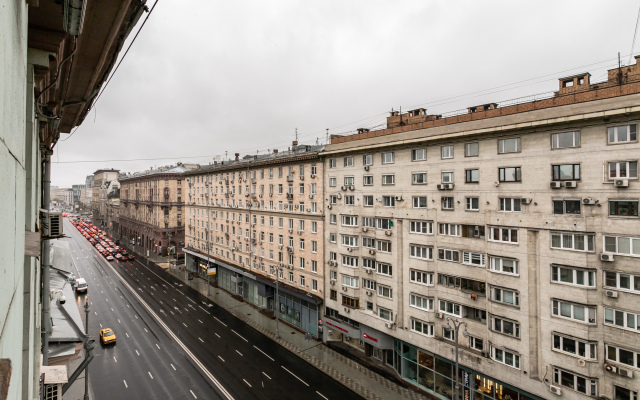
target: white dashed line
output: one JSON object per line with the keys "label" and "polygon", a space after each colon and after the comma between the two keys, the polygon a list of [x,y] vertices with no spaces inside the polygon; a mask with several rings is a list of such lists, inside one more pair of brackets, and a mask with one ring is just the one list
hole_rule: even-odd
{"label": "white dashed line", "polygon": [[208,314],[210,314],[210,312],[205,309],[201,306],[197,306],[200,308]]}
{"label": "white dashed line", "polygon": [[203,321],[199,319],[197,320],[201,323],[203,323]]}
{"label": "white dashed line", "polygon": [[159,350],[160,348],[160,347],[157,343],[156,346]]}
{"label": "white dashed line", "polygon": [[309,386],[309,384],[308,384],[300,378],[298,377],[286,368],[284,366],[280,366],[288,372],[293,376],[299,380],[307,386]]}
{"label": "white dashed line", "polygon": [[274,359],[265,353],[265,352],[258,348],[254,345],[253,347],[257,350],[259,351],[268,358],[272,361],[274,361]]}
{"label": "white dashed line", "polygon": [[174,364],[170,364],[174,371],[176,370],[175,366],[172,365]]}
{"label": "white dashed line", "polygon": [[197,397],[191,389],[190,392],[193,396],[195,400],[196,398],[197,400]]}
{"label": "white dashed line", "polygon": [[237,350],[234,350],[241,356],[243,356],[242,353]]}
{"label": "white dashed line", "polygon": [[140,356],[140,354],[136,349],[135,351],[138,356]]}
{"label": "white dashed line", "polygon": [[148,333],[147,329],[145,328],[143,328],[146,333]]}
{"label": "white dashed line", "polygon": [[323,398],[323,399],[328,400],[327,397],[326,397],[320,393],[321,392],[316,391],[317,394]]}
{"label": "white dashed line", "polygon": [[148,371],[148,373],[151,379],[154,379],[151,373]]}
{"label": "white dashed line", "polygon": [[264,372],[261,373],[267,377],[267,378],[271,380],[271,378]]}
{"label": "white dashed line", "polygon": [[234,330],[232,328],[232,332],[234,333],[246,342],[248,342],[248,340],[243,337]]}
{"label": "white dashed line", "polygon": [[217,357],[224,362],[226,361],[220,356]]}
{"label": "white dashed line", "polygon": [[125,387],[126,388],[128,388],[128,386],[126,382],[126,380],[123,380]]}
{"label": "white dashed line", "polygon": [[213,318],[215,319],[224,326],[227,327],[227,325],[221,321],[216,317]]}
{"label": "white dashed line", "polygon": [[133,316],[137,319],[138,319],[138,316],[136,315]]}
{"label": "white dashed line", "polygon": [[220,338],[220,335],[216,334],[218,333],[213,333],[219,338]]}
{"label": "white dashed line", "polygon": [[94,311],[94,314],[97,315],[97,312]]}
{"label": "white dashed line", "polygon": [[243,379],[244,382],[250,387],[252,387],[251,384],[250,385],[248,381],[245,380],[247,379]]}
{"label": "white dashed line", "polygon": [[118,318],[118,323],[122,323],[121,322]]}
{"label": "white dashed line", "polygon": [[183,323],[184,326],[187,327],[186,323]]}
{"label": "white dashed line", "polygon": [[100,328],[103,328],[102,324],[100,322],[99,326],[100,324]]}
{"label": "white dashed line", "polygon": [[115,363],[116,361],[117,363],[117,360],[115,356],[113,358]]}
{"label": "white dashed line", "polygon": [[204,343],[204,339],[203,341],[199,336],[198,339],[203,343]]}
{"label": "white dashed line", "polygon": [[125,334],[128,338],[129,337],[128,333],[125,332]]}

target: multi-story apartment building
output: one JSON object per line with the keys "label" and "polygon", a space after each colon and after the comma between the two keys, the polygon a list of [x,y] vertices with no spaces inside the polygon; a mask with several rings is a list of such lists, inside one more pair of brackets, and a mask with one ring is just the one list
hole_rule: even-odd
{"label": "multi-story apartment building", "polygon": [[107,201],[109,194],[120,188],[118,180],[119,176],[119,170],[113,169],[101,169],[94,172],[91,207],[92,207],[92,217],[93,223],[99,226],[104,227],[105,224]]}
{"label": "multi-story apartment building", "polygon": [[247,156],[240,160],[237,153],[235,161],[218,163],[187,173],[189,189],[187,200],[186,265],[189,270],[204,275],[208,268],[215,268],[218,286],[234,294],[241,296],[248,302],[261,309],[273,311],[277,276],[279,302],[278,318],[318,338],[318,317],[323,298],[323,216],[322,163],[319,157],[320,146],[303,146],[294,142],[291,150],[264,155]]}
{"label": "multi-story apartment building", "polygon": [[[387,129],[334,138],[325,150],[326,235],[325,257],[327,261],[325,340],[341,340],[393,369],[407,382],[446,399],[452,399],[456,338],[460,346],[460,398],[504,399],[605,398],[636,400],[640,386],[640,245],[638,162],[640,151],[637,135],[640,112],[640,64],[632,66],[609,71],[608,80],[591,85],[589,73],[560,79],[560,90],[539,99],[484,105],[447,115],[428,115],[424,109],[389,116]],[[458,339],[450,326],[462,321]]]}
{"label": "multi-story apartment building", "polygon": [[180,250],[184,245],[184,231],[183,212],[185,191],[184,174],[192,168],[179,163],[173,167],[165,167],[134,174],[121,179],[121,191],[119,213],[119,227],[120,237],[135,245],[141,246],[147,256],[153,253],[163,256],[167,256],[169,248],[176,248],[180,254]]}

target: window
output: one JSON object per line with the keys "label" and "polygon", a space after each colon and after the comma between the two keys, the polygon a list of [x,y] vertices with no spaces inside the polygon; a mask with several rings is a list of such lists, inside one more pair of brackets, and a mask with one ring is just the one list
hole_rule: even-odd
{"label": "window", "polygon": [[619,162],[608,162],[609,179],[626,178],[638,178],[637,165],[637,161],[623,161]]}
{"label": "window", "polygon": [[333,187],[337,186],[337,179],[334,177],[330,177],[329,180],[329,186]]}
{"label": "window", "polygon": [[415,149],[411,151],[411,155],[412,161],[423,161],[427,159],[427,156],[426,149]]}
{"label": "window", "polygon": [[590,307],[559,300],[552,300],[552,315],[563,318],[571,319],[577,321],[592,324],[596,324],[596,307]]}
{"label": "window", "polygon": [[312,221],[311,224],[311,233],[317,233],[317,221]]}
{"label": "window", "polygon": [[580,180],[580,164],[563,164],[559,165],[552,165],[553,179],[555,181],[564,181],[568,180],[571,181],[576,180]]}
{"label": "window", "polygon": [[368,279],[363,279],[362,282],[363,283],[362,287],[365,289],[376,290],[376,282]]}
{"label": "window", "polygon": [[519,198],[499,198],[499,210],[503,212],[521,212],[521,199]]}
{"label": "window", "polygon": [[581,213],[581,201],[579,200],[557,199],[553,199],[553,214],[575,214],[577,215]]}
{"label": "window", "polygon": [[[344,184],[345,186],[349,186],[354,185],[354,177],[352,176],[345,176],[344,179]],[[302,192],[301,194],[303,194]]]}
{"label": "window", "polygon": [[633,390],[628,389],[614,385],[614,400],[638,400],[638,392]]}
{"label": "window", "polygon": [[345,157],[344,160],[344,167],[349,167],[354,166],[354,161],[353,157]]}
{"label": "window", "polygon": [[446,146],[442,146],[441,149],[441,158],[444,159],[450,159],[454,157],[454,150],[453,145],[448,145]]}
{"label": "window", "polygon": [[433,337],[434,335],[434,325],[431,323],[423,322],[423,321],[412,318],[410,319],[411,323],[411,330],[418,333],[428,336]]}
{"label": "window", "polygon": [[419,196],[417,197],[413,197],[413,208],[426,208],[427,206],[427,197],[425,196]]}
{"label": "window", "polygon": [[450,341],[454,341],[455,339],[455,331],[447,326],[443,326],[442,329],[442,338]]}
{"label": "window", "polygon": [[465,170],[466,177],[465,182],[468,183],[478,183],[479,181],[479,169],[467,169],[469,170]]}
{"label": "window", "polygon": [[376,220],[378,229],[383,229],[387,230],[392,228],[393,226],[393,222],[391,219],[381,218],[377,218]]}
{"label": "window", "polygon": [[520,138],[511,138],[509,139],[502,139],[498,140],[498,154],[512,153],[516,153],[521,151]]}
{"label": "window", "polygon": [[521,167],[505,167],[503,168],[499,168],[499,182],[521,182]]}
{"label": "window", "polygon": [[373,207],[374,205],[374,196],[372,195],[364,195],[363,198],[363,206],[368,207]]}
{"label": "window", "polygon": [[395,207],[395,203],[396,201],[395,196],[382,196],[382,202],[384,207]]}
{"label": "window", "polygon": [[490,287],[490,300],[501,303],[513,306],[519,307],[519,292],[511,290],[498,287]]}
{"label": "window", "polygon": [[393,311],[380,307],[378,307],[378,316],[383,319],[390,321],[393,321]]}
{"label": "window", "polygon": [[358,236],[352,236],[342,235],[342,243],[344,246],[351,247],[358,247]]}
{"label": "window", "polygon": [[488,240],[490,241],[506,243],[514,244],[518,244],[518,229],[509,228],[493,227],[489,227],[489,236]]}
{"label": "window", "polygon": [[482,225],[461,225],[462,231],[461,237],[483,239],[485,238],[485,227]]}
{"label": "window", "polygon": [[373,155],[369,154],[370,155],[363,155],[363,165],[367,166],[368,165],[373,165]]}
{"label": "window", "polygon": [[574,131],[572,132],[568,132],[556,133],[551,135],[551,139],[552,149],[572,148],[576,147],[580,147],[580,131]]}
{"label": "window", "polygon": [[342,275],[342,285],[350,287],[357,288],[359,287],[358,282],[358,278],[346,275]]}
{"label": "window", "polygon": [[502,349],[497,348],[490,344],[490,358],[497,362],[502,363],[517,369],[520,369],[520,355],[517,354],[508,350]]}
{"label": "window", "polygon": [[596,282],[596,271],[592,270],[586,270],[578,268],[566,266],[556,265],[551,265],[551,281],[555,283],[595,288]]}
{"label": "window", "polygon": [[490,316],[490,330],[506,335],[518,338],[520,337],[520,324],[516,321],[510,320],[497,316]]}
{"label": "window", "polygon": [[639,334],[640,330],[640,314],[633,313],[609,308],[604,308],[604,324],[616,327],[633,331]]}
{"label": "window", "polygon": [[571,233],[567,232],[551,232],[551,248],[582,251],[594,251],[594,234]]}
{"label": "window", "polygon": [[415,270],[411,269],[410,272],[410,282],[424,285],[433,286],[434,284],[434,274],[431,272],[427,272]]}
{"label": "window", "polygon": [[393,152],[383,152],[382,155],[382,164],[387,164],[394,163],[395,159],[394,154]]}
{"label": "window", "polygon": [[438,310],[443,313],[451,315],[462,318],[461,308],[463,308],[458,304],[445,300],[439,300],[439,306]]}
{"label": "window", "polygon": [[366,186],[372,186],[374,181],[373,180],[373,175],[367,175],[363,176],[363,185]]}
{"label": "window", "polygon": [[416,258],[424,260],[433,260],[433,247],[426,246],[414,244],[410,244],[410,258]]}
{"label": "window", "polygon": [[329,159],[329,168],[336,168],[337,164],[337,159]]}
{"label": "window", "polygon": [[553,382],[558,385],[565,387],[590,396],[597,396],[597,379],[592,379],[555,367],[553,369]]}
{"label": "window", "polygon": [[371,217],[363,217],[362,220],[362,226],[365,227],[375,228],[375,218]]}
{"label": "window", "polygon": [[466,211],[479,211],[479,198],[477,197],[467,197],[466,200]]}
{"label": "window", "polygon": [[392,247],[391,241],[383,240],[377,240],[377,244],[378,251],[387,253],[391,253],[392,249],[391,245]]}
{"label": "window", "polygon": [[438,259],[446,261],[459,262],[459,251],[455,250],[443,249],[438,249]]}
{"label": "window", "polygon": [[395,183],[395,175],[393,174],[386,174],[382,175],[382,184],[385,185],[394,185]]}
{"label": "window", "polygon": [[439,232],[437,232],[441,235],[456,236],[460,236],[461,234],[461,225],[455,224],[440,223],[438,224]]}
{"label": "window", "polygon": [[452,197],[441,197],[441,204],[442,210],[454,210],[454,198]]}
{"label": "window", "polygon": [[391,288],[386,286],[378,285],[377,288],[377,295],[385,298],[392,299],[392,290]]}
{"label": "window", "polygon": [[358,216],[348,215],[343,215],[342,218],[342,225],[344,226],[348,226],[357,227],[358,225]]}
{"label": "window", "polygon": [[634,142],[637,140],[636,131],[636,124],[626,125],[608,128],[608,143],[611,144]]}
{"label": "window", "polygon": [[552,341],[553,349],[560,352],[584,358],[593,360],[597,359],[596,343],[565,336],[554,332],[552,335]]}
{"label": "window", "polygon": [[376,269],[375,262],[375,260],[366,258],[363,258],[363,268],[366,268],[374,270]]}
{"label": "window", "polygon": [[472,349],[481,351],[484,349],[483,340],[483,339],[471,336],[469,336],[469,347]]}
{"label": "window", "polygon": [[609,271],[604,272],[604,286],[610,288],[616,289],[624,291],[634,292],[640,295],[640,275],[634,275],[617,272]]}
{"label": "window", "polygon": [[392,276],[392,266],[388,264],[382,263],[377,263],[376,266],[376,272],[379,274],[383,275]]}
{"label": "window", "polygon": [[332,289],[330,291],[330,299],[336,301],[337,299],[337,291]]}
{"label": "window", "polygon": [[628,350],[611,345],[606,345],[606,360],[628,365],[635,368],[640,368],[640,352]]}
{"label": "window", "polygon": [[478,141],[473,143],[469,143],[465,144],[465,157],[475,157],[479,155],[479,145]]}
{"label": "window", "polygon": [[345,195],[344,198],[344,204],[347,205],[355,205],[355,196],[353,195]]}
{"label": "window", "polygon": [[609,216],[638,216],[638,200],[609,200]]}
{"label": "window", "polygon": [[412,173],[412,184],[415,185],[422,185],[427,184],[427,173],[425,172],[416,172]]}
{"label": "window", "polygon": [[640,238],[627,237],[607,236],[605,235],[603,239],[604,241],[604,248],[606,252],[622,255],[640,256]]}
{"label": "window", "polygon": [[480,267],[484,267],[485,265],[485,261],[486,257],[484,253],[474,253],[476,252],[463,251],[463,257],[462,262],[463,264],[468,265]]}
{"label": "window", "polygon": [[353,298],[343,295],[342,296],[342,305],[350,308],[357,309],[359,308],[359,299]]}
{"label": "window", "polygon": [[[410,233],[427,234],[433,234],[433,222],[429,221],[410,221]],[[640,241],[639,244],[640,246]]]}
{"label": "window", "polygon": [[453,171],[444,171],[441,173],[441,177],[442,183],[453,183],[454,181],[454,175]]}
{"label": "window", "polygon": [[352,267],[358,267],[358,259],[359,258],[350,256],[342,255],[342,265]]}

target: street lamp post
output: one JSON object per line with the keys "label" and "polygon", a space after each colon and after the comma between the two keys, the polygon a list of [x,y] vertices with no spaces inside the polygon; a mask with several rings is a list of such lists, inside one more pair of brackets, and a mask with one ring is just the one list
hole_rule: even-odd
{"label": "street lamp post", "polygon": [[[90,310],[88,296],[85,296],[85,304],[84,308],[86,316],[86,323],[85,332],[88,338],[89,334],[89,316]],[[89,400],[88,382],[89,378],[89,364],[85,368],[85,385],[84,400]],[[89,357],[88,356],[88,351],[89,350],[85,349],[85,358]]]}
{"label": "street lamp post", "polygon": [[276,291],[275,295],[276,299],[275,304],[274,311],[276,321],[275,334],[275,338],[278,339],[280,338],[279,332],[279,328],[278,324],[279,320],[278,316],[279,308],[279,297],[278,293],[279,281],[279,276],[281,269],[282,268],[277,267],[273,267],[275,268],[276,276]]}
{"label": "street lamp post", "polygon": [[[468,337],[467,324],[466,322],[459,321],[450,317],[447,317],[447,324],[444,328],[448,331],[454,331],[455,351],[455,391],[454,400],[459,400],[459,364],[458,360],[459,348],[459,337],[458,335],[460,326],[464,325],[464,329],[463,336]],[[453,327],[450,325],[453,324]]]}

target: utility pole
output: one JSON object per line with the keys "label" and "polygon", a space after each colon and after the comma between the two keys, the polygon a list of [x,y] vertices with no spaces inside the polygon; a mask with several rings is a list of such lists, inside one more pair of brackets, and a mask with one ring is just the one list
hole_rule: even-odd
{"label": "utility pole", "polygon": [[[86,316],[86,323],[85,332],[88,339],[89,336],[89,317],[90,309],[89,305],[88,294],[85,298],[85,304],[84,308]],[[85,387],[84,400],[89,400],[88,381],[89,383],[89,365],[87,364],[85,368]],[[88,351],[85,347],[85,360],[89,355]]]}
{"label": "utility pole", "polygon": [[[42,252],[42,298],[43,302],[42,327],[44,329],[43,342],[43,365],[48,366],[49,337],[52,331],[50,309],[51,304],[50,297],[50,255],[49,240],[45,239],[42,242],[41,254]],[[47,148],[44,164],[43,181],[43,193],[42,206],[48,213],[50,206],[51,163],[50,163],[52,151]]]}
{"label": "utility pole", "polygon": [[280,269],[279,267],[275,267],[276,275],[276,291],[275,312],[275,316],[276,322],[275,335],[276,339],[280,338],[278,326],[279,318],[278,319],[279,305],[278,285],[279,279]]}
{"label": "utility pole", "polygon": [[[467,324],[466,322],[459,321],[450,317],[447,317],[447,324],[444,328],[448,331],[454,331],[455,349],[455,387],[454,385],[455,392],[454,399],[458,400],[459,396],[459,364],[458,360],[459,350],[459,334],[458,336],[460,326],[464,325],[465,329],[462,336],[468,337]],[[451,325],[452,322],[453,328]]]}
{"label": "utility pole", "polygon": [[207,203],[207,225],[206,240],[207,262],[207,268],[206,272],[207,280],[207,296],[211,295],[210,294],[210,281],[209,268],[210,252],[210,248],[209,244],[211,231],[210,219],[211,207],[209,207],[210,203],[210,195],[209,191],[211,190],[211,184],[210,177],[208,175],[207,180],[209,184],[207,187],[206,199]]}

